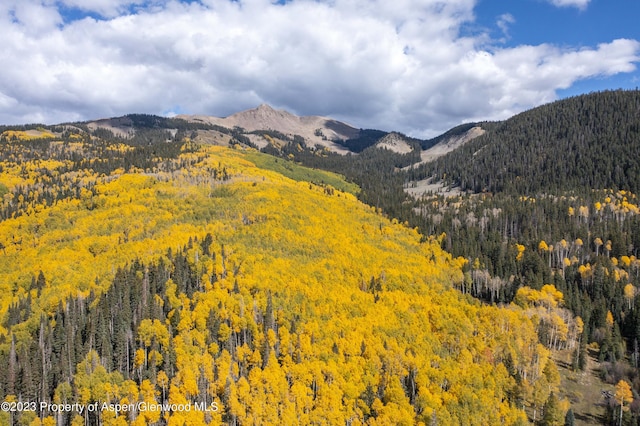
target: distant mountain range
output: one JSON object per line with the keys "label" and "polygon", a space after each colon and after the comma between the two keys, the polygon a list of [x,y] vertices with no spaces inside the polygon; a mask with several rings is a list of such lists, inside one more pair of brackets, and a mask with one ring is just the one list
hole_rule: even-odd
{"label": "distant mountain range", "polygon": [[[398,153],[408,153],[420,146],[424,150],[423,160],[432,160],[460,146],[484,132],[473,123],[459,126],[436,138],[429,140],[419,140],[400,133],[369,129],[358,129],[348,124],[328,117],[316,116],[298,116],[285,110],[277,110],[265,103],[256,108],[236,113],[226,117],[220,117],[201,115],[179,115],[172,119],[158,117],[154,120],[139,120],[139,115],[133,114],[127,116],[96,120],[85,123],[91,131],[100,128],[111,131],[115,136],[126,137],[133,135],[137,127],[171,128],[176,126],[176,121],[181,120],[190,124],[195,133],[195,137],[206,143],[229,145],[231,132],[242,135],[259,148],[263,148],[270,143],[286,143],[294,140],[301,141],[308,147],[317,147],[341,154],[356,153],[374,145]],[[222,128],[229,131],[221,132]]]}
{"label": "distant mountain range", "polygon": [[523,193],[562,188],[591,188],[612,187],[640,191],[640,91],[625,91],[619,90],[582,95],[534,108],[501,122],[465,123],[433,139],[418,140],[399,133],[370,129],[358,129],[351,125],[328,117],[316,116],[298,116],[287,111],[275,109],[266,104],[225,117],[197,115],[182,115],[172,118],[136,114],[75,124],[93,132],[107,131],[120,138],[134,138],[142,129],[166,131],[174,137],[178,131],[188,132],[193,141],[214,145],[247,144],[261,149],[271,145],[279,149],[291,143],[311,149],[322,149],[339,154],[358,153],[371,147],[384,149],[401,154],[412,154],[413,180],[430,179],[473,192],[514,190]]}

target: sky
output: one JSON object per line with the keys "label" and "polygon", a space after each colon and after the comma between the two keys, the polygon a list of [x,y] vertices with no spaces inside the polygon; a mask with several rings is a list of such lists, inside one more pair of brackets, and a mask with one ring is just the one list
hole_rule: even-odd
{"label": "sky", "polygon": [[629,0],[209,0],[1,0],[0,11],[0,124],[42,123],[51,124],[141,113],[162,115],[191,114],[225,116],[266,103],[299,115],[323,115],[347,122],[355,127],[399,131],[415,137],[432,137],[464,122],[504,119],[535,106],[582,93],[640,86],[640,0]]}

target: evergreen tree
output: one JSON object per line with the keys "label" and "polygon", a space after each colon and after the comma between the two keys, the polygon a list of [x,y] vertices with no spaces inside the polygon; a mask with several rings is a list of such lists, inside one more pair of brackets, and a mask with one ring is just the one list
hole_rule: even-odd
{"label": "evergreen tree", "polygon": [[540,422],[541,426],[557,426],[561,425],[562,421],[562,413],[559,407],[558,399],[552,391],[544,405],[543,412],[543,416]]}
{"label": "evergreen tree", "polygon": [[565,426],[574,426],[575,424],[575,417],[572,408],[571,409],[570,407],[565,416],[564,425]]}

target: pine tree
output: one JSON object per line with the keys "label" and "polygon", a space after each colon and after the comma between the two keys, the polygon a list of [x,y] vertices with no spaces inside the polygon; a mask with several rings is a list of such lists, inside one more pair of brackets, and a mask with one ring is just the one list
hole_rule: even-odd
{"label": "pine tree", "polygon": [[565,416],[564,425],[565,426],[575,426],[575,417],[572,408],[571,409],[570,407]]}
{"label": "pine tree", "polygon": [[543,411],[543,415],[542,419],[540,423],[543,426],[557,426],[561,425],[562,421],[562,413],[559,407],[558,400],[554,393],[552,391],[544,405]]}

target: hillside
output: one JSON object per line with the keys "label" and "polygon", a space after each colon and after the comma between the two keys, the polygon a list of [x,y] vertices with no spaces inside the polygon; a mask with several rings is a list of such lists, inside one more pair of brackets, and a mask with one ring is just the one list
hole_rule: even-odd
{"label": "hillside", "polygon": [[434,140],[434,144],[428,148],[421,151],[421,160],[420,164],[433,161],[451,152],[455,151],[470,141],[484,134],[485,130],[479,125],[474,125],[474,126],[461,132],[443,136]]}
{"label": "hillside", "polygon": [[434,176],[473,192],[493,192],[510,191],[514,193],[532,195],[539,192],[575,189],[581,190],[610,188],[630,190],[637,193],[640,189],[640,91],[611,91],[579,96],[551,103],[525,112],[506,120],[476,139],[424,168],[423,177]]}
{"label": "hillside", "polygon": [[[501,308],[483,305],[454,289],[464,281],[461,259],[454,259],[439,247],[439,242],[386,218],[351,195],[325,183],[304,182],[305,176],[339,183],[339,176],[275,159],[255,151],[196,145],[187,137],[170,139],[162,132],[152,145],[108,142],[77,127],[8,131],[1,145],[2,219],[0,226],[0,316],[0,400],[39,403],[36,410],[0,412],[0,422],[28,424],[41,417],[46,424],[175,424],[208,422],[230,424],[432,424],[517,424],[538,413],[559,381],[549,350],[541,345],[527,310],[514,305]],[[155,411],[156,404],[174,404],[171,410]],[[76,404],[66,408],[48,404]]]}
{"label": "hillside", "polygon": [[[100,122],[2,128],[2,246],[5,293],[14,295],[0,311],[4,316],[0,352],[7,371],[4,391],[28,388],[29,396],[62,392],[80,399],[78,367],[97,362],[109,373],[110,386],[127,386],[158,401],[215,402],[220,411],[201,415],[228,424],[280,420],[290,415],[308,422],[383,424],[390,418],[422,423],[458,424],[465,417],[473,424],[495,423],[495,410],[504,413],[505,423],[540,419],[548,404],[559,405],[562,416],[571,404],[575,417],[596,424],[620,415],[619,406],[588,385],[610,390],[622,381],[640,392],[637,370],[640,342],[640,203],[635,191],[638,91],[591,94],[553,103],[497,123],[467,123],[427,142],[375,130],[360,130],[355,137],[339,143],[357,156],[311,148],[298,136],[274,128],[252,131],[218,124],[135,114]],[[302,118],[264,106],[234,116],[258,127]],[[454,190],[424,195],[415,181],[424,178]],[[196,373],[193,364],[177,362],[184,353],[214,368]],[[622,415],[626,425],[640,417],[636,402]],[[67,360],[59,371],[42,361],[48,353],[53,361]],[[488,391],[482,406],[495,407],[480,415],[476,397]],[[70,355],[59,344],[65,339],[81,349]],[[474,374],[477,368],[501,379],[496,382]],[[334,402],[325,399],[329,388],[341,395]],[[281,396],[267,401],[276,411],[264,409],[267,393]],[[123,308],[133,315],[113,322]],[[53,378],[38,385],[40,371]],[[174,412],[168,417],[179,422],[185,413]],[[464,378],[456,389],[452,377]],[[551,359],[560,360],[558,373]]]}
{"label": "hillside", "polygon": [[411,153],[414,147],[409,144],[402,135],[395,133],[389,133],[379,140],[375,145],[377,148],[389,150],[396,153],[405,154]]}
{"label": "hillside", "polygon": [[[419,186],[414,181],[427,178],[467,192],[420,194],[410,204],[414,210],[401,217],[427,234],[447,233],[442,248],[467,260],[468,292],[490,303],[508,303],[517,299],[517,292],[525,286],[540,289],[550,282],[564,294],[563,307],[584,321],[583,340],[578,350],[571,354],[567,363],[569,377],[583,377],[570,384],[567,396],[576,402],[576,418],[591,419],[592,424],[605,423],[620,410],[600,393],[575,389],[578,382],[588,383],[581,371],[588,369],[588,351],[597,359],[596,370],[603,390],[625,380],[636,393],[640,388],[637,378],[640,338],[640,275],[640,205],[637,192],[640,185],[640,91],[593,93],[560,101],[525,112],[501,123],[491,123],[484,134],[436,161],[404,171],[405,187]],[[635,408],[625,413],[624,424],[633,424],[640,416],[640,412]]]}
{"label": "hillside", "polygon": [[[637,375],[640,341],[640,274],[640,204],[637,193],[621,188],[638,186],[631,172],[638,158],[635,152],[638,91],[593,94],[554,103],[523,113],[504,122],[461,125],[439,137],[425,142],[422,155],[431,147],[445,151],[450,142],[461,139],[477,126],[486,132],[434,161],[416,166],[422,160],[416,151],[405,154],[369,147],[356,157],[322,156],[285,147],[273,154],[295,159],[309,165],[341,173],[362,187],[359,198],[428,235],[446,235],[440,242],[443,249],[465,259],[465,283],[458,289],[491,304],[513,303],[522,288],[541,289],[550,283],[563,294],[560,317],[579,317],[585,326],[579,344],[568,351],[564,344],[551,346],[569,353],[564,376],[583,377],[590,350],[597,361],[595,368],[604,389],[611,388],[622,380],[640,392]],[[573,383],[571,393],[560,393],[576,403],[576,418],[591,418],[597,425],[620,411],[599,392],[576,391]],[[588,134],[590,144],[567,154],[557,149],[559,132],[567,135]],[[541,152],[547,168],[561,169],[562,173],[551,173],[537,165],[541,159],[528,152]],[[540,324],[537,330],[542,343],[556,335]],[[640,418],[640,412],[636,409],[626,413],[628,423]],[[586,170],[598,166],[601,173],[586,176]],[[524,178],[503,172],[518,169]],[[577,394],[594,399],[581,400]],[[616,174],[624,166],[628,172]]]}

